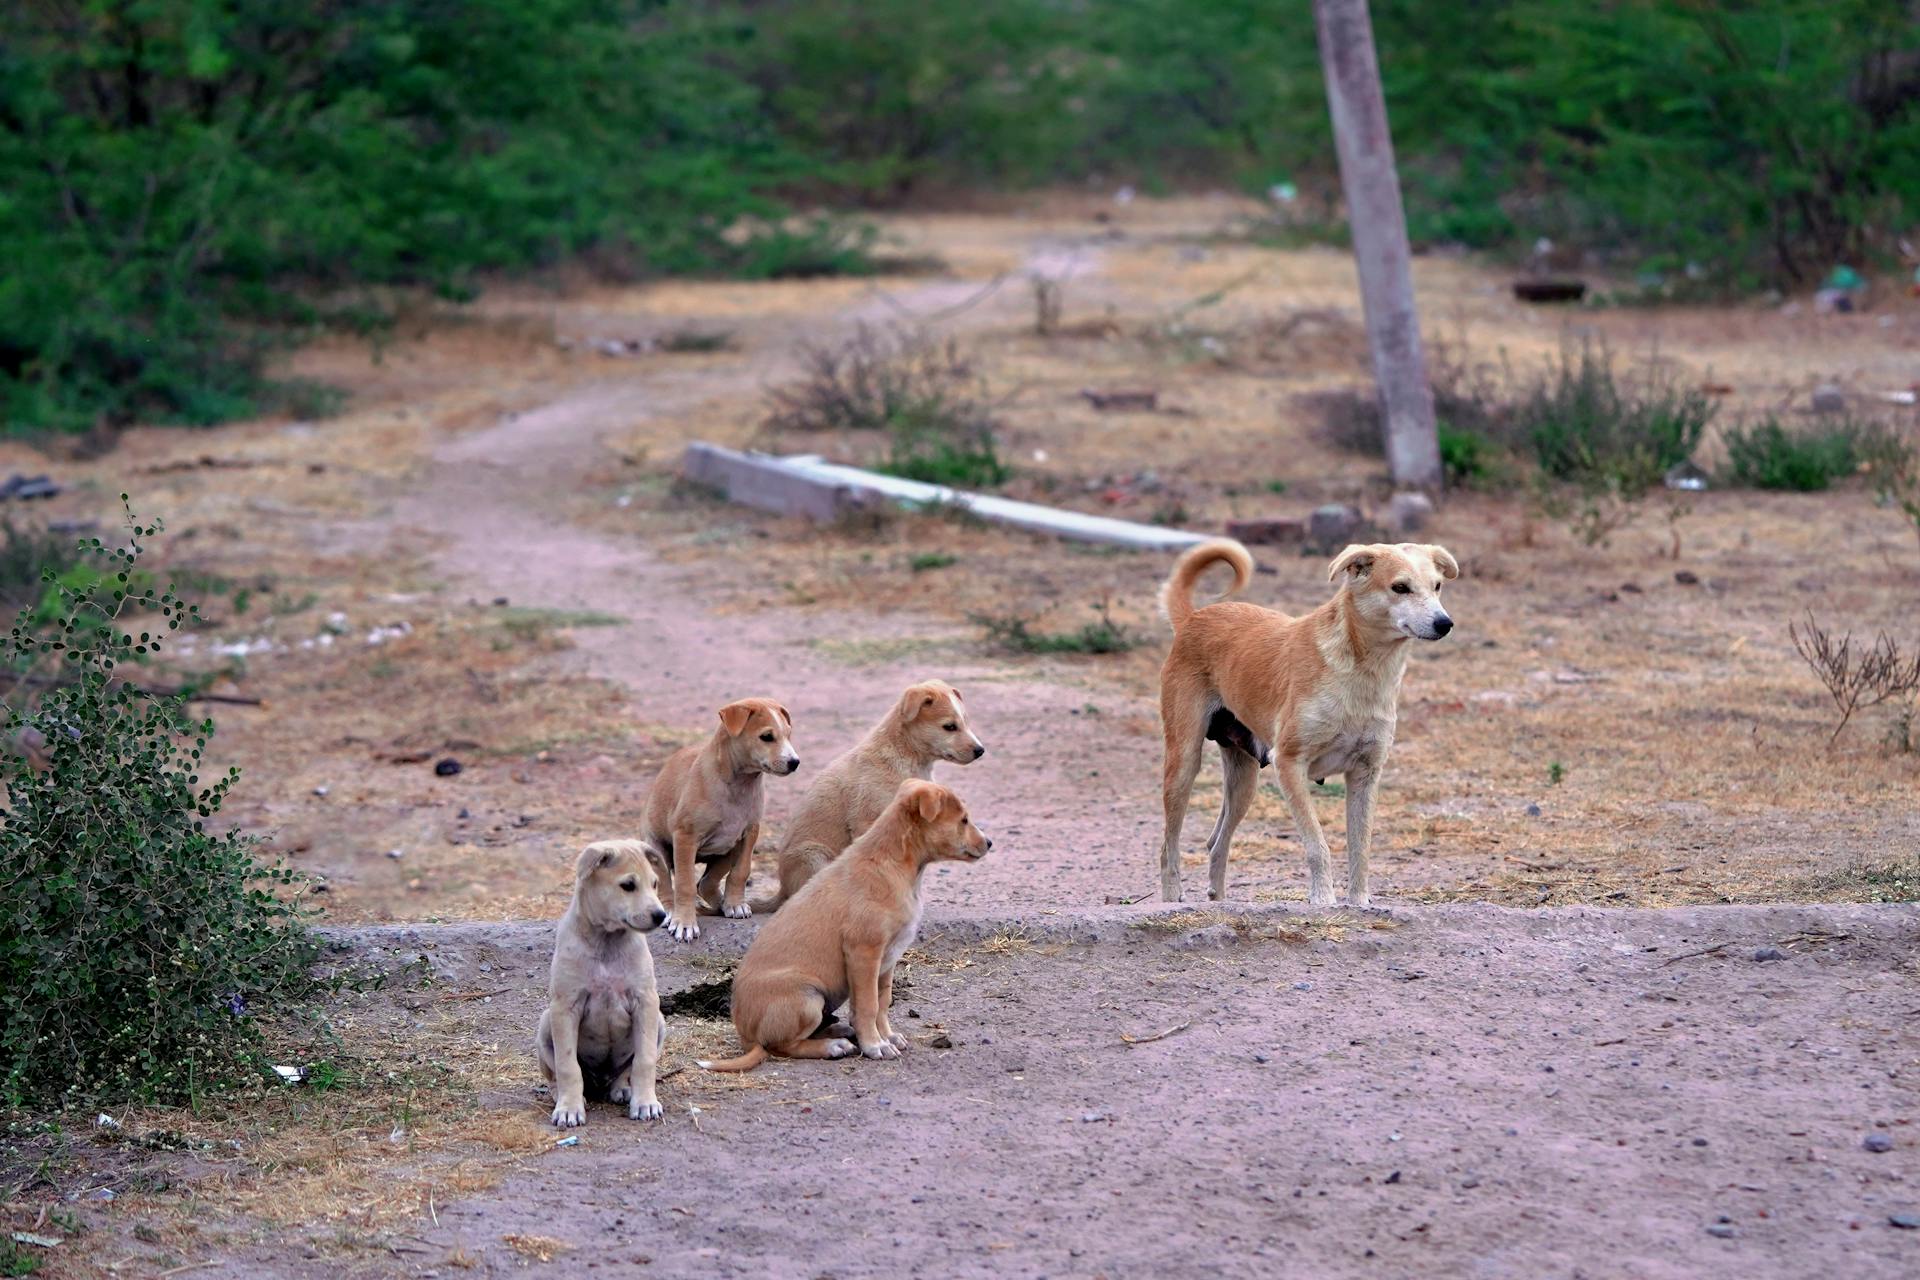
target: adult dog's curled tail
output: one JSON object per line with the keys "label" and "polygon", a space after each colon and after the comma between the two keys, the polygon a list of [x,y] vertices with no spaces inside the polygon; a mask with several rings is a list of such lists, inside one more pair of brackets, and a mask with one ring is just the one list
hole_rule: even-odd
{"label": "adult dog's curled tail", "polygon": [[705,1070],[723,1072],[743,1072],[751,1070],[766,1061],[771,1056],[764,1046],[754,1045],[741,1055],[735,1058],[720,1060],[697,1060],[697,1065]]}
{"label": "adult dog's curled tail", "polygon": [[1241,543],[1229,539],[1215,539],[1196,546],[1181,557],[1162,589],[1161,607],[1176,633],[1196,611],[1192,599],[1193,588],[1199,577],[1216,562],[1223,562],[1231,566],[1235,580],[1221,598],[1228,598],[1245,589],[1250,583],[1254,567],[1253,557]]}

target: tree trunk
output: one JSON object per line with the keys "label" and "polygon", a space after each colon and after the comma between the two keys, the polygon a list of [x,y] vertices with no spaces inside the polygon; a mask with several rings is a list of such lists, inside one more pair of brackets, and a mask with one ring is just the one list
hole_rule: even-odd
{"label": "tree trunk", "polygon": [[1374,371],[1383,411],[1386,455],[1396,485],[1436,490],[1442,479],[1431,386],[1428,380],[1412,286],[1404,211],[1366,0],[1314,0],[1319,43]]}

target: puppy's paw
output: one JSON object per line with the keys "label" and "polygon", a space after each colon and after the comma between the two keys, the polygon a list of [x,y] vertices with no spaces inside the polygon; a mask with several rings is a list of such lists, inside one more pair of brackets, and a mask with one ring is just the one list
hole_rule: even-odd
{"label": "puppy's paw", "polygon": [[854,1055],[860,1052],[860,1048],[853,1040],[842,1038],[836,1038],[828,1041],[826,1048],[826,1056],[831,1059],[839,1059]]}
{"label": "puppy's paw", "polygon": [[907,1049],[909,1044],[908,1038],[903,1034],[896,1032],[887,1035],[887,1040],[898,1050],[903,1051]]}
{"label": "puppy's paw", "polygon": [[676,940],[682,942],[689,942],[700,937],[700,927],[690,913],[685,916],[675,915],[670,917],[666,927],[670,935]]}
{"label": "puppy's paw", "polygon": [[633,1097],[633,1091],[629,1084],[620,1081],[610,1088],[608,1094],[608,1099],[611,1103],[620,1104],[628,1102]]}
{"label": "puppy's paw", "polygon": [[643,1100],[636,1098],[629,1103],[628,1115],[631,1120],[659,1121],[663,1119],[663,1108],[657,1100]]}
{"label": "puppy's paw", "polygon": [[565,1128],[579,1127],[586,1123],[586,1114],[583,1098],[574,1097],[560,1099],[552,1111],[552,1122],[556,1127]]}
{"label": "puppy's paw", "polygon": [[844,1021],[835,1021],[821,1033],[829,1037],[844,1039],[854,1039],[856,1034],[851,1024]]}
{"label": "puppy's paw", "polygon": [[729,903],[724,906],[724,917],[731,919],[743,919],[751,917],[753,913],[750,905],[744,901],[737,903]]}
{"label": "puppy's paw", "polygon": [[890,1040],[879,1040],[871,1044],[860,1046],[860,1051],[863,1056],[869,1059],[880,1060],[887,1060],[899,1057],[900,1050]]}

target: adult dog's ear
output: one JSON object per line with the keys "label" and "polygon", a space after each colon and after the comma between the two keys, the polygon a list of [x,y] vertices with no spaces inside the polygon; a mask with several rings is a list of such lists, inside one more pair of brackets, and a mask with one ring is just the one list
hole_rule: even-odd
{"label": "adult dog's ear", "polygon": [[743,731],[751,717],[754,709],[753,703],[746,701],[738,701],[719,708],[718,714],[724,729],[730,736],[736,736]]}
{"label": "adult dog's ear", "polygon": [[1458,563],[1454,556],[1443,547],[1429,543],[1425,548],[1435,565],[1441,572],[1444,578],[1450,580],[1458,578],[1460,570]]}
{"label": "adult dog's ear", "polygon": [[1350,571],[1363,575],[1369,570],[1380,554],[1381,548],[1378,544],[1365,545],[1350,545],[1331,562],[1328,575],[1329,581],[1338,580],[1342,573]]}

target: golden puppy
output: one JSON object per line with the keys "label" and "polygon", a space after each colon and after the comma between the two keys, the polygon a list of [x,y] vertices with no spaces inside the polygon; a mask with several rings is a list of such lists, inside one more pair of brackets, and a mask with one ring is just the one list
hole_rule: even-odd
{"label": "golden puppy", "polygon": [[1332,561],[1328,577],[1341,585],[1330,601],[1299,619],[1247,603],[1224,601],[1196,611],[1191,598],[1196,579],[1214,563],[1226,562],[1236,575],[1228,595],[1245,588],[1252,576],[1253,558],[1240,543],[1218,539],[1193,548],[1179,560],[1163,591],[1163,605],[1176,634],[1162,671],[1162,715],[1165,740],[1161,874],[1163,899],[1181,899],[1180,835],[1205,741],[1219,742],[1225,781],[1223,809],[1209,844],[1211,898],[1224,897],[1229,845],[1254,793],[1257,774],[1270,756],[1308,856],[1310,903],[1332,904],[1328,847],[1312,804],[1307,783],[1344,773],[1347,793],[1348,903],[1366,906],[1375,788],[1394,738],[1399,690],[1412,640],[1440,640],[1454,625],[1439,599],[1443,581],[1459,576],[1456,559],[1439,545],[1405,544],[1351,545]]}
{"label": "golden puppy", "polygon": [[944,681],[932,680],[909,686],[886,716],[858,744],[828,765],[809,788],[787,832],[777,860],[779,884],[774,892],[750,903],[755,913],[773,912],[865,831],[893,800],[902,782],[912,778],[930,781],[936,760],[965,765],[983,756],[986,749],[969,725],[960,692]]}
{"label": "golden puppy", "polygon": [[[646,800],[641,836],[669,884],[669,933],[683,943],[699,937],[698,908],[741,919],[752,914],[744,895],[763,812],[765,775],[791,775],[800,765],[790,741],[791,718],[785,707],[765,698],[748,698],[719,708],[720,727],[707,743],[683,749],[668,759]],[[722,879],[726,880],[724,905],[718,904],[716,894]],[[696,887],[695,863],[707,864]]]}
{"label": "golden puppy", "polygon": [[[927,864],[941,860],[978,861],[993,843],[971,823],[963,803],[950,789],[928,781],[909,779],[874,824],[814,878],[758,933],[738,970],[732,988],[732,1017],[746,1052],[736,1058],[698,1063],[711,1071],[746,1071],[775,1054],[798,1058],[840,1058],[858,1051],[870,1058],[894,1058],[907,1044],[905,1037],[893,1031],[888,1015],[894,966],[917,935],[923,910],[922,879]],[[825,1016],[849,998],[856,1042],[817,1034]]]}
{"label": "golden puppy", "polygon": [[611,840],[588,845],[578,857],[573,900],[559,924],[550,977],[550,1001],[539,1022],[535,1043],[543,1070],[554,1089],[553,1123],[562,1128],[585,1124],[585,1100],[589,1095],[627,1104],[630,1119],[658,1119],[663,1112],[656,1096],[656,1071],[665,1036],[649,946],[644,936],[667,918],[656,893],[656,875],[645,849],[637,840]]}

